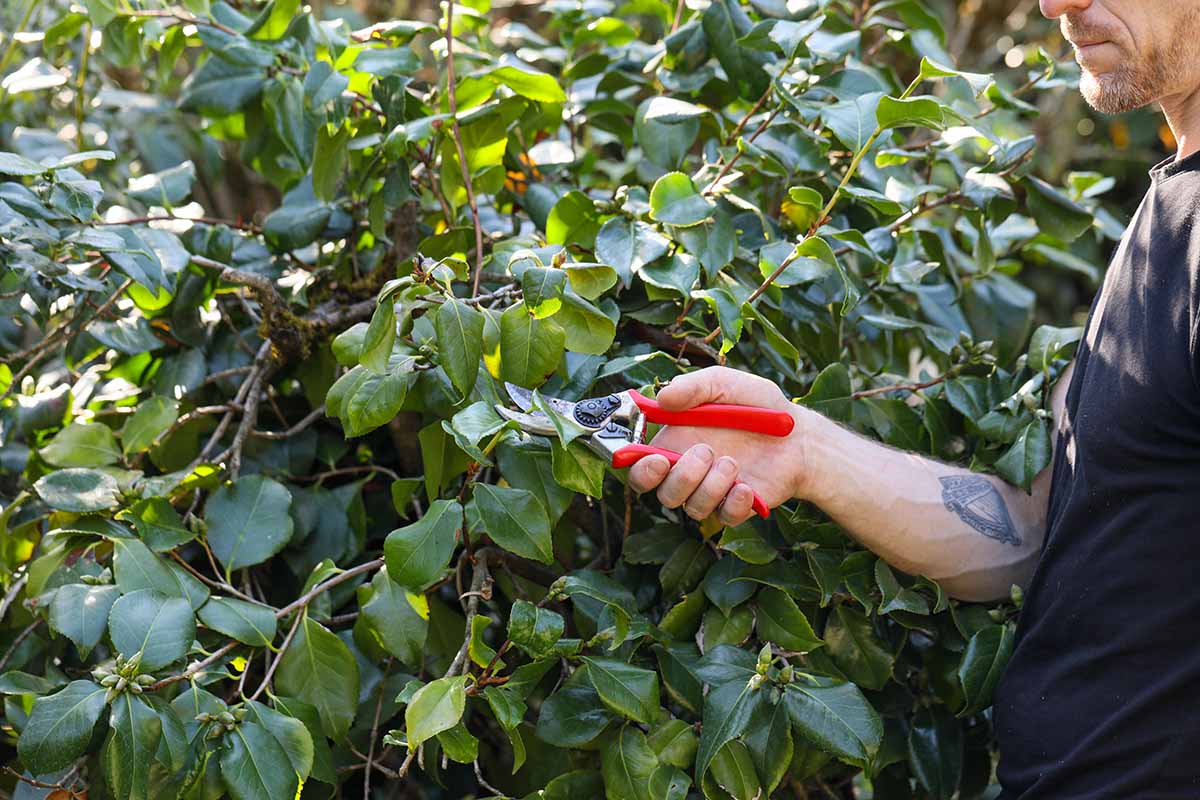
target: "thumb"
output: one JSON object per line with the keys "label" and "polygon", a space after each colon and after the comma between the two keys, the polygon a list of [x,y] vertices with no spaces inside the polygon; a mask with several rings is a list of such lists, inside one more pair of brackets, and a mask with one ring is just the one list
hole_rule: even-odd
{"label": "thumb", "polygon": [[657,393],[656,398],[663,408],[673,411],[686,410],[705,403],[724,403],[768,407],[778,406],[782,393],[774,383],[764,378],[726,367],[713,366],[675,377]]}

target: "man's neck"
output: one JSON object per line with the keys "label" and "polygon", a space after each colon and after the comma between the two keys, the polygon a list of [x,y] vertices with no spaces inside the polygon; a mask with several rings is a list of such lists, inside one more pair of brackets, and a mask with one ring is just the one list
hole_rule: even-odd
{"label": "man's neck", "polygon": [[1171,96],[1163,99],[1161,105],[1168,124],[1176,140],[1178,146],[1176,160],[1180,160],[1200,150],[1200,87],[1189,92]]}

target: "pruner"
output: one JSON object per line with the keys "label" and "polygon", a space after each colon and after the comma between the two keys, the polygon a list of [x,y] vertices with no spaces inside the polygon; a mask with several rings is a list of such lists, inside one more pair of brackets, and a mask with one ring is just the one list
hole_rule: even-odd
{"label": "pruner", "polygon": [[[542,395],[544,405],[589,431],[578,438],[616,469],[626,468],[652,453],[665,456],[672,466],[681,458],[680,453],[644,443],[646,423],[735,429],[781,437],[790,434],[794,425],[794,418],[785,411],[757,407],[714,403],[704,404],[682,411],[672,411],[662,408],[658,402],[632,389],[573,402]],[[514,421],[528,433],[545,436],[557,436],[557,428],[548,416],[534,407],[533,392],[507,382],[505,386],[510,397],[522,412],[517,412],[497,404],[496,409],[503,417]],[[755,491],[753,498],[753,509],[761,518],[769,517],[769,507]]]}

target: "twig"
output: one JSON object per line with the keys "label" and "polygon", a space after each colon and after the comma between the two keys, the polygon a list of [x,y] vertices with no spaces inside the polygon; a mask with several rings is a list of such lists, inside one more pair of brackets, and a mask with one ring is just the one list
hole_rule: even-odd
{"label": "twig", "polygon": [[951,375],[944,374],[928,381],[913,383],[902,383],[856,391],[851,394],[852,399],[857,399],[885,394],[895,391],[902,391],[915,392],[938,385],[946,381]]}
{"label": "twig", "polygon": [[394,660],[389,657],[385,666],[383,676],[380,681],[379,692],[370,737],[365,769],[363,799],[370,800],[370,785],[376,741],[379,726],[384,694],[384,686]]}
{"label": "twig", "polygon": [[485,586],[490,588],[491,578],[488,566],[487,550],[481,550],[477,553],[470,590],[462,596],[468,597],[466,619],[466,635],[463,643],[446,673],[446,678],[456,675],[466,660],[472,635],[472,623],[478,612],[479,602],[485,591]]}
{"label": "twig", "polygon": [[361,564],[337,575],[317,585],[307,593],[295,601],[276,612],[276,618],[281,619],[294,611],[306,606],[316,597],[334,587],[361,574],[380,568],[384,565],[384,559],[375,559],[375,560]]}
{"label": "twig", "polygon": [[187,680],[218,661],[241,644],[237,641],[230,641],[201,661],[193,664],[183,672],[164,678],[148,687],[147,691],[155,691],[164,687],[183,680]]}
{"label": "twig", "polygon": [[[2,622],[12,604],[17,596],[27,583],[28,577],[27,571],[13,584],[0,603],[0,622]],[[6,507],[5,511],[9,510]]]}
{"label": "twig", "polygon": [[510,796],[496,788],[486,781],[482,773],[481,767],[477,758],[473,763],[475,775],[479,785],[497,797],[507,798]]}
{"label": "twig", "polygon": [[97,226],[122,225],[134,225],[158,222],[172,222],[176,221],[198,223],[212,226],[223,225],[230,228],[258,233],[262,229],[253,223],[241,222],[205,216],[189,217],[167,214],[147,215],[120,220],[100,221],[91,223]]}
{"label": "twig", "polygon": [[254,437],[275,440],[286,439],[296,435],[310,427],[318,420],[325,415],[325,405],[323,404],[316,408],[294,425],[284,431],[272,431],[254,430],[249,434]]}
{"label": "twig", "polygon": [[452,126],[452,133],[456,148],[463,181],[474,226],[475,242],[475,268],[473,281],[472,296],[477,295],[482,268],[483,246],[482,227],[457,117],[457,103],[455,93],[455,81],[453,55],[453,22],[454,0],[448,0],[447,4],[445,37],[447,48],[446,58],[447,62],[447,96]]}
{"label": "twig", "polygon": [[263,693],[270,682],[284,655],[287,651],[301,623],[305,619],[306,613],[298,613],[286,637],[268,668],[262,681],[250,699],[255,700]]}
{"label": "twig", "polygon": [[180,22],[212,27],[234,37],[241,37],[240,33],[214,20],[199,17],[183,9],[168,9],[164,10],[137,10],[122,12],[118,12],[117,16],[128,17],[150,17],[174,19]]}
{"label": "twig", "polygon": [[172,550],[169,554],[172,558],[195,577],[211,587],[227,592],[257,605],[263,605],[263,604],[229,584],[223,581],[211,579],[196,569],[180,556],[176,551]]}
{"label": "twig", "polygon": [[17,637],[0,660],[0,673],[4,670],[13,655],[24,641],[42,624],[43,619],[39,617],[27,626]]}

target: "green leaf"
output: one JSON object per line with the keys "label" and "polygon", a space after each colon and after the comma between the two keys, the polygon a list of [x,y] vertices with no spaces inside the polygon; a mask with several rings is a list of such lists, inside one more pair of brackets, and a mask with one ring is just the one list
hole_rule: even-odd
{"label": "green leaf", "polygon": [[841,671],[856,684],[866,689],[881,690],[890,678],[895,657],[876,636],[871,619],[853,607],[843,604],[836,607],[828,620],[824,633],[824,639],[830,656]]}
{"label": "green leaf", "polygon": [[275,679],[277,691],[284,695],[295,697],[316,707],[326,735],[336,740],[344,737],[356,714],[359,688],[359,672],[356,659],[343,641],[305,613],[294,638],[281,658]]}
{"label": "green leaf", "polygon": [[556,313],[561,309],[563,292],[566,282],[566,274],[563,270],[555,268],[531,267],[524,270],[521,277],[523,302],[531,315],[538,319],[543,319]]}
{"label": "green leaf", "polygon": [[330,206],[322,204],[292,204],[282,206],[268,214],[263,223],[264,236],[274,252],[284,252],[299,249],[313,243],[324,230],[333,212]]}
{"label": "green leaf", "polygon": [[100,423],[71,423],[60,431],[40,452],[43,459],[52,465],[60,467],[94,467],[114,464],[120,460],[120,452],[111,429],[107,426]]}
{"label": "green leaf", "polygon": [[479,755],[479,740],[469,732],[461,722],[448,730],[438,733],[436,737],[442,748],[444,754],[450,759],[459,763],[470,764],[476,761]]}
{"label": "green leaf", "polygon": [[364,338],[359,357],[360,363],[374,374],[383,375],[388,372],[388,364],[397,333],[394,300],[390,295],[376,306]]}
{"label": "green leaf", "polygon": [[445,431],[440,423],[434,422],[422,429],[418,434],[418,439],[425,472],[424,477],[427,496],[433,499],[437,498],[441,490],[450,480],[464,471],[467,464],[466,454],[455,444],[455,439]]}
{"label": "green leaf", "polygon": [[658,221],[678,226],[689,226],[698,224],[712,216],[715,207],[702,195],[696,189],[690,177],[681,172],[671,172],[659,178],[651,189],[649,201],[651,217]]}
{"label": "green leaf", "polygon": [[671,719],[651,730],[646,740],[654,751],[660,763],[674,766],[681,769],[690,769],[693,764],[698,747],[698,738],[690,725],[679,719]]}
{"label": "green leaf", "polygon": [[594,300],[616,284],[618,277],[617,270],[608,264],[594,263],[567,263],[562,266],[565,271],[571,287],[579,296],[587,300]]}
{"label": "green leaf", "polygon": [[186,598],[195,610],[205,603],[209,595],[207,588],[200,581],[180,567],[159,558],[137,539],[113,539],[113,570],[117,586],[123,594],[145,589],[150,589],[167,596],[181,596]]}
{"label": "green leaf", "polygon": [[750,31],[751,23],[741,5],[733,0],[718,0],[709,5],[702,14],[701,22],[706,39],[725,73],[742,99],[753,102],[763,95],[770,85],[770,77],[763,66],[770,55],[742,46],[737,39]]}
{"label": "green leaf", "polygon": [[273,610],[269,607],[233,598],[211,597],[197,612],[200,620],[206,627],[249,645],[259,647],[269,646],[274,640],[276,633],[276,619]]}
{"label": "green leaf", "polygon": [[465,697],[466,675],[433,680],[418,690],[405,710],[405,722],[409,751],[415,750],[420,744],[438,734],[455,726],[461,718],[465,709]]}
{"label": "green leaf", "polygon": [[554,561],[549,520],[541,503],[531,492],[522,489],[506,488],[477,482],[474,489],[473,501],[477,507],[486,533],[501,547],[520,556],[549,564]]}
{"label": "green leaf", "polygon": [[101,639],[108,625],[108,614],[119,595],[118,587],[77,584],[69,584],[61,587],[56,591],[49,610],[49,624],[52,629],[72,640],[84,658]]}
{"label": "green leaf", "polygon": [[659,714],[660,698],[658,676],[654,671],[638,667],[615,659],[584,657],[583,661],[587,667],[587,676],[603,702],[615,712],[636,721],[648,724]]}
{"label": "green leaf", "polygon": [[354,628],[355,642],[367,652],[386,653],[395,657],[403,664],[417,668],[422,664],[429,626],[428,604],[423,595],[410,593],[390,578],[386,571],[379,571],[369,584],[358,588],[360,613]]}
{"label": "green leaf", "polygon": [[29,177],[41,175],[49,169],[36,162],[12,152],[0,152],[0,174],[16,177]]}
{"label": "green leaf", "polygon": [[[647,223],[622,217],[613,217],[604,223],[596,236],[595,247],[596,257],[613,268],[624,286],[630,285],[634,273],[666,254],[670,242]],[[581,295],[588,296],[577,288]]]}
{"label": "green leaf", "polygon": [[856,153],[862,150],[877,128],[876,110],[884,94],[880,92],[867,92],[848,100],[832,104],[822,110],[821,115],[825,124],[846,148]]}
{"label": "green leaf", "polygon": [[528,313],[523,304],[516,304],[503,311],[500,322],[501,379],[528,388],[540,386],[557,368],[565,347],[566,333],[560,324],[554,319],[538,319]]}
{"label": "green leaf", "polygon": [[1020,486],[1027,494],[1035,477],[1051,463],[1051,444],[1046,424],[1042,419],[1036,419],[1025,426],[1009,450],[996,461],[995,466],[997,473],[1010,483]]}
{"label": "green leaf", "polygon": [[852,409],[852,389],[848,370],[844,363],[837,362],[829,365],[822,370],[814,381],[808,393],[798,400],[801,404],[837,421],[846,422],[850,420]]}
{"label": "green leaf", "polygon": [[794,748],[790,719],[787,710],[787,704],[781,700],[773,705],[761,703],[748,725],[744,740],[764,789],[764,796],[769,797],[781,783],[793,758]]}
{"label": "green leaf", "polygon": [[711,690],[705,698],[702,730],[696,760],[696,775],[698,780],[702,780],[719,751],[729,742],[742,734],[759,706],[764,702],[765,693],[756,688],[749,682],[731,681]]}
{"label": "green leaf", "polygon": [[195,620],[191,605],[185,599],[167,596],[150,589],[142,589],[122,596],[114,602],[109,615],[110,637],[116,650],[129,659],[141,652],[140,664],[142,671],[154,671],[181,659],[187,654],[195,637]]}
{"label": "green leaf", "polygon": [[597,498],[603,497],[603,481],[607,465],[600,457],[588,450],[581,444],[576,443],[563,446],[557,442],[552,442],[552,464],[554,479],[563,487]]}
{"label": "green leaf", "polygon": [[159,552],[168,551],[195,538],[197,534],[185,527],[182,518],[165,497],[149,497],[120,512],[118,518],[132,519],[139,536],[152,551]]}
{"label": "green leaf", "polygon": [[121,436],[123,449],[126,458],[133,454],[148,450],[154,442],[178,420],[178,403],[160,395],[156,395],[142,402],[123,427]]}
{"label": "green leaf", "polygon": [[457,501],[435,500],[423,516],[415,523],[395,530],[388,534],[384,547],[388,574],[396,583],[419,591],[434,581],[445,571],[458,540],[458,533],[462,523],[462,508]]}
{"label": "green leaf", "polygon": [[882,741],[883,727],[880,717],[855,685],[826,679],[818,679],[817,685],[809,685],[797,682],[788,685],[784,692],[784,700],[793,724],[803,736],[820,749],[863,767],[878,749]]}
{"label": "green leaf", "polygon": [[734,800],[755,800],[762,796],[762,788],[748,749],[743,742],[735,740],[727,743],[712,761],[711,779]]}
{"label": "green leaf", "polygon": [[337,186],[345,169],[348,159],[348,146],[351,136],[350,127],[344,122],[335,129],[329,124],[318,126],[313,159],[312,181],[314,194],[320,200],[329,202],[335,198]]}
{"label": "green leaf", "polygon": [[645,734],[634,726],[625,725],[615,739],[601,752],[602,770],[607,800],[660,800],[651,796],[650,791],[651,776],[658,764],[653,752],[647,743]]}
{"label": "green leaf", "polygon": [[949,800],[957,794],[963,769],[964,742],[962,726],[942,707],[922,708],[914,715],[908,738],[909,763],[918,781],[934,800]]}
{"label": "green leaf", "polygon": [[930,611],[927,599],[912,589],[903,587],[896,578],[894,572],[881,558],[875,562],[875,576],[882,595],[877,614],[888,614],[897,610],[922,615],[928,615]]}
{"label": "green leaf", "polygon": [[439,307],[434,317],[434,325],[437,337],[439,361],[454,386],[465,397],[473,388],[482,358],[482,349],[484,318],[480,311],[457,299],[449,299]]}
{"label": "green leaf", "polygon": [[26,768],[34,775],[46,775],[70,766],[79,756],[83,755],[91,739],[94,727],[105,707],[105,689],[86,679],[72,682],[59,692],[39,698],[35,701],[17,744],[18,754]]}
{"label": "green leaf", "polygon": [[294,524],[289,512],[292,496],[282,484],[260,475],[253,475],[241,478],[216,490],[209,498],[205,507],[205,520],[207,527],[207,540],[215,556],[225,568],[227,573],[237,569],[262,563],[280,551],[291,540]]}
{"label": "green leaf", "polygon": [[153,762],[158,748],[163,726],[159,716],[146,700],[130,692],[123,692],[113,700],[109,722],[110,734],[103,756],[107,781],[114,796],[131,800],[147,800],[152,796],[149,765]]}
{"label": "green leaf", "polygon": [[789,595],[772,587],[764,587],[759,593],[756,603],[757,610],[756,623],[760,639],[777,644],[786,650],[807,652],[822,646],[824,642],[816,635],[806,617]]}
{"label": "green leaf", "polygon": [[538,737],[543,741],[556,747],[579,748],[592,742],[617,718],[602,702],[596,691],[590,686],[578,685],[565,687],[546,698],[539,709],[536,729]]}
{"label": "green leaf", "polygon": [[746,567],[745,563],[735,558],[724,558],[717,561],[707,572],[703,585],[704,593],[713,604],[726,616],[737,606],[745,602],[755,593],[755,584],[749,581],[738,580],[744,573]]}
{"label": "green leaf", "polygon": [[574,245],[587,249],[593,248],[601,223],[601,219],[591,198],[579,191],[570,191],[560,197],[549,213],[546,224],[546,241],[550,244]]}
{"label": "green leaf", "polygon": [[234,800],[277,800],[281,798],[293,798],[298,794],[299,778],[282,746],[266,728],[254,722],[244,721],[224,737],[228,747],[220,752],[219,760],[221,776],[226,790]]}
{"label": "green leaf", "polygon": [[716,558],[706,542],[696,538],[688,537],[679,542],[666,560],[659,574],[659,578],[665,597],[672,598],[684,593],[691,592],[710,569]]}
{"label": "green leaf", "polygon": [[555,320],[562,325],[565,336],[564,344],[567,349],[574,352],[595,355],[605,354],[614,341],[619,313],[611,301],[605,301],[605,306],[611,310],[611,315],[568,289],[563,296],[564,303]]}
{"label": "green leaf", "polygon": [[1061,328],[1043,324],[1035,330],[1031,337],[1028,350],[1028,366],[1035,371],[1046,370],[1057,358],[1070,358],[1083,334],[1083,327]]}
{"label": "green leaf", "polygon": [[979,712],[991,705],[993,691],[1004,671],[1013,649],[1015,635],[1010,627],[1001,625],[991,625],[980,630],[971,637],[957,671],[958,677],[963,689],[966,705],[958,716],[968,716]]}
{"label": "green leaf", "polygon": [[54,681],[41,676],[15,670],[11,670],[0,674],[0,694],[17,695],[23,695],[27,694],[38,695],[48,694],[63,685],[62,681]]}
{"label": "green leaf", "polygon": [[900,127],[922,127],[940,131],[951,125],[963,121],[963,117],[949,107],[932,97],[913,97],[902,99],[885,96],[880,98],[876,110],[876,116],[879,128],[883,130]]}
{"label": "green leaf", "polygon": [[558,81],[550,75],[514,65],[503,65],[492,70],[486,75],[490,80],[510,88],[517,94],[535,101],[549,103],[565,103],[567,98]]}
{"label": "green leaf", "polygon": [[769,563],[778,556],[778,551],[764,540],[751,523],[747,522],[735,527],[728,527],[724,529],[720,542],[720,548],[735,555],[741,560],[748,563],[759,565]]}
{"label": "green leaf", "polygon": [[556,612],[541,608],[527,601],[519,599],[514,602],[511,610],[508,625],[508,635],[513,644],[520,648],[533,658],[540,658],[549,654],[554,645],[563,634],[565,626],[563,618]]}
{"label": "green leaf", "polygon": [[256,701],[251,700],[246,703],[247,719],[263,727],[269,732],[286,754],[290,764],[300,780],[307,778],[313,767],[315,750],[312,737],[304,721],[297,718],[270,708]]}
{"label": "green leaf", "polygon": [[190,195],[196,176],[193,161],[187,160],[175,166],[159,172],[142,175],[129,180],[127,191],[130,197],[148,205],[153,205],[171,208],[180,204]]}
{"label": "green leaf", "polygon": [[1094,225],[1095,218],[1092,213],[1071,199],[1064,193],[1030,174],[1023,179],[1027,189],[1026,198],[1030,213],[1041,231],[1065,243],[1072,242]]}
{"label": "green leaf", "polygon": [[397,369],[394,359],[387,374],[376,374],[361,365],[352,369],[336,381],[327,394],[327,414],[338,417],[342,422],[347,438],[353,438],[364,435],[387,423],[398,414],[416,377],[416,373],[406,368],[412,366],[411,358],[403,361]]}

